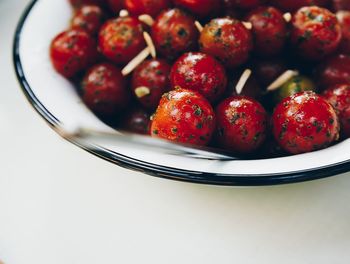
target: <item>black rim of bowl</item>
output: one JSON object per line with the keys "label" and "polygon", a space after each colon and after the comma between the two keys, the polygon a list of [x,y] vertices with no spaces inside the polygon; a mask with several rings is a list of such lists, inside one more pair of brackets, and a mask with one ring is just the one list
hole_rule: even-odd
{"label": "black rim of bowl", "polygon": [[[154,176],[168,179],[177,180],[195,183],[219,185],[238,186],[252,186],[271,185],[293,183],[313,180],[327,177],[350,171],[350,160],[335,164],[318,168],[287,173],[240,175],[233,175],[209,173],[185,170],[158,165],[131,158],[121,154],[99,147],[92,149],[85,147],[74,141],[69,141],[94,155],[128,169],[142,172]],[[21,86],[23,92],[30,103],[46,122],[53,128],[59,126],[60,122],[54,115],[50,113],[38,99],[32,90],[27,80],[23,70],[19,52],[19,45],[23,26],[32,9],[39,0],[33,0],[26,8],[22,15],[16,28],[13,45],[13,61],[17,77]]]}

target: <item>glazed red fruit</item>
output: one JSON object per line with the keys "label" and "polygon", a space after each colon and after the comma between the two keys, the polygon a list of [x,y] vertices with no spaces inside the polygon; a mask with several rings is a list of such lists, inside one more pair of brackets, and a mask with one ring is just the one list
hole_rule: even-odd
{"label": "glazed red fruit", "polygon": [[104,0],[69,0],[69,1],[74,8],[79,8],[85,5],[96,5],[100,7],[104,7],[106,5],[106,1]]}
{"label": "glazed red fruit", "polygon": [[296,46],[298,53],[304,58],[310,60],[320,60],[326,56],[336,51],[341,40],[342,35],[340,25],[335,15],[326,9],[314,6],[309,7],[304,7],[298,10],[293,17],[292,22],[291,39],[292,45]]}
{"label": "glazed red fruit", "polygon": [[150,123],[150,114],[146,111],[143,109],[139,107],[135,107],[129,112],[124,116],[123,120],[121,125],[122,129],[126,130],[126,131],[135,133],[140,134],[149,135]]}
{"label": "glazed red fruit", "polygon": [[339,51],[340,53],[349,54],[350,56],[350,11],[338,11],[336,15],[341,26],[342,32],[342,40],[340,44],[338,52]]}
{"label": "glazed red fruit", "polygon": [[326,100],[312,92],[301,92],[286,98],[278,104],[273,114],[273,132],[275,138],[283,149],[292,154],[296,154],[314,151],[325,148],[339,138],[339,123],[334,109]]}
{"label": "glazed red fruit", "polygon": [[158,52],[166,58],[171,60],[175,59],[184,53],[193,50],[197,47],[197,44],[199,33],[194,23],[195,19],[183,11],[176,8],[164,11],[158,16],[153,26],[152,25],[151,35]]}
{"label": "glazed red fruit", "polygon": [[337,84],[350,83],[350,56],[341,54],[330,58],[320,64],[316,71],[315,80],[318,80],[320,87],[327,88],[333,86]]}
{"label": "glazed red fruit", "polygon": [[118,64],[125,64],[131,61],[146,45],[143,36],[143,28],[141,22],[137,18],[131,17],[119,17],[119,18],[107,21],[102,27],[99,34],[99,47],[103,55],[110,60]]}
{"label": "glazed red fruit", "polygon": [[125,7],[132,15],[136,16],[144,14],[147,14],[153,17],[157,16],[161,11],[170,7],[170,4],[169,0],[125,0],[124,3]]}
{"label": "glazed red fruit", "polygon": [[90,66],[97,58],[97,49],[95,41],[90,35],[83,31],[79,30],[72,29],[61,33],[54,38],[51,44],[50,51],[51,60],[56,71],[68,78],[73,77],[74,75]]}
{"label": "glazed red fruit", "polygon": [[298,10],[300,8],[306,6],[320,6],[325,7],[328,5],[329,1],[330,0],[270,0],[270,3],[278,8],[284,12],[294,12]]}
{"label": "glazed red fruit", "polygon": [[187,53],[182,56],[176,61],[171,70],[170,78],[172,87],[178,87],[198,91],[211,102],[215,102],[221,98],[227,86],[227,80],[225,68],[214,58],[212,56],[197,52],[195,53]]}
{"label": "glazed red fruit", "polygon": [[234,96],[226,99],[218,105],[216,109],[217,123],[217,128],[216,137],[217,141],[221,147],[239,153],[250,153],[259,148],[265,140],[267,124],[267,115],[265,110],[259,102],[251,98],[242,96]]}
{"label": "glazed red fruit", "polygon": [[350,1],[348,0],[332,0],[332,4],[333,10],[338,11],[343,10],[350,11]]}
{"label": "glazed red fruit", "polygon": [[119,14],[119,13],[124,7],[124,0],[107,0],[108,5],[111,11],[114,12],[115,15]]}
{"label": "glazed red fruit", "polygon": [[113,65],[108,63],[102,63],[94,66],[88,71],[84,77],[82,84],[82,96],[83,100],[88,107],[98,115],[107,116],[111,116],[117,114],[128,105],[130,96],[126,86],[126,83],[119,69]]}
{"label": "glazed red fruit", "polygon": [[83,30],[92,35],[96,35],[98,32],[104,21],[104,14],[102,10],[99,6],[93,5],[87,5],[78,9],[75,13],[73,18],[72,19],[71,24],[71,28],[75,29],[79,29]]}
{"label": "glazed red fruit", "polygon": [[248,14],[246,21],[252,22],[253,28],[252,30],[253,34],[255,43],[254,48],[255,53],[261,56],[266,57],[270,57],[279,54],[282,50],[285,44],[287,35],[287,24],[284,18],[282,13],[274,7],[259,7]]}
{"label": "glazed red fruit", "polygon": [[171,67],[166,61],[159,59],[154,59],[150,60],[147,60],[137,67],[134,72],[132,78],[132,83],[131,87],[134,94],[138,101],[145,107],[150,110],[155,110],[157,107],[162,96],[165,92],[169,91],[170,87],[170,82],[169,78]]}
{"label": "glazed red fruit", "polygon": [[244,26],[240,21],[234,19],[228,18],[219,18],[211,20],[204,28],[200,36],[199,42],[201,51],[215,57],[225,65],[230,68],[234,68],[246,62],[253,48],[253,44],[251,32],[247,29]]}
{"label": "glazed red fruit", "polygon": [[350,136],[350,84],[341,84],[332,87],[324,91],[323,95],[326,100],[333,106],[336,111],[338,115],[341,126],[341,133],[344,139],[345,138],[349,138]]}
{"label": "glazed red fruit", "polygon": [[250,10],[258,7],[259,6],[260,6],[266,2],[265,0],[229,0],[230,4],[234,7],[240,9],[246,10]]}
{"label": "glazed red fruit", "polygon": [[209,102],[200,94],[194,91],[183,89],[176,89],[163,96],[151,123],[151,134],[153,137],[157,137],[173,141],[198,145],[205,145],[209,143],[215,128],[215,114]]}
{"label": "glazed red fruit", "polygon": [[221,1],[219,0],[173,0],[174,4],[177,6],[189,11],[190,12],[196,16],[201,17],[199,18],[204,18],[208,16],[211,16],[219,11],[221,3]]}

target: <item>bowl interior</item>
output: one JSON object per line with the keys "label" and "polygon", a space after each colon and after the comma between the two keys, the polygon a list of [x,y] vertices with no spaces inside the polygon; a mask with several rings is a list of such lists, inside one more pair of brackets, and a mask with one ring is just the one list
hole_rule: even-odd
{"label": "bowl interior", "polygon": [[[97,139],[91,142],[87,142],[90,146],[88,151],[124,166],[158,175],[190,181],[223,184],[266,184],[296,181],[326,176],[348,170],[348,163],[350,156],[350,139],[324,150],[305,154],[273,159],[259,160],[214,160],[202,159],[180,156],[167,153],[155,152],[129,145],[127,141],[123,143],[110,141],[103,141]],[[90,112],[82,102],[71,83],[55,72],[50,62],[48,49],[51,41],[55,35],[68,27],[70,18],[72,14],[72,10],[67,1],[34,0],[24,14],[17,30],[14,49],[14,57],[17,74],[27,96],[42,116],[54,126],[80,126],[109,131],[112,130]]]}

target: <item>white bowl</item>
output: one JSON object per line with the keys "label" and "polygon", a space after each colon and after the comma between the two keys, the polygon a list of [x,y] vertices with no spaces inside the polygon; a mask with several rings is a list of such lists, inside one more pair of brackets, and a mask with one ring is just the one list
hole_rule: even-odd
{"label": "white bowl", "polygon": [[[224,185],[264,185],[288,183],[315,179],[350,171],[350,139],[323,150],[305,154],[273,159],[257,160],[236,160],[208,159],[172,154],[166,151],[152,151],[148,149],[138,148],[126,142],[121,144],[108,140],[95,139],[84,143],[74,140],[70,141],[99,157],[125,167],[152,175],[167,178],[200,183]],[[72,11],[67,1],[35,0],[26,8],[16,30],[13,50],[14,62],[17,76],[24,92],[30,102],[40,115],[54,128],[62,126],[69,127],[78,125],[99,130],[111,130],[90,112],[82,102],[71,83],[55,72],[50,62],[49,53],[49,45],[54,36],[68,27]]]}

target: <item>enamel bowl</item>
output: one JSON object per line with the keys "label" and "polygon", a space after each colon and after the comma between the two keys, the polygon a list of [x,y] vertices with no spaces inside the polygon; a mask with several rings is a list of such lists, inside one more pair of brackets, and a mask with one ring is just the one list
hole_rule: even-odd
{"label": "enamel bowl", "polygon": [[[154,176],[198,183],[224,185],[267,185],[297,182],[316,179],[349,171],[350,167],[350,139],[323,150],[305,154],[273,159],[257,160],[224,159],[216,158],[206,158],[188,155],[180,155],[164,150],[155,150],[139,147],[134,144],[128,144],[127,137],[123,143],[95,138],[83,142],[71,139],[70,142],[101,158],[130,169],[143,172]],[[52,128],[56,129],[62,126],[69,127],[77,125],[94,129],[107,131],[111,129],[94,116],[84,105],[77,94],[71,83],[56,73],[51,65],[48,52],[50,43],[56,34],[68,27],[72,11],[67,1],[33,0],[25,11],[18,25],[15,35],[13,51],[15,70],[23,91],[34,108],[47,122]]]}

